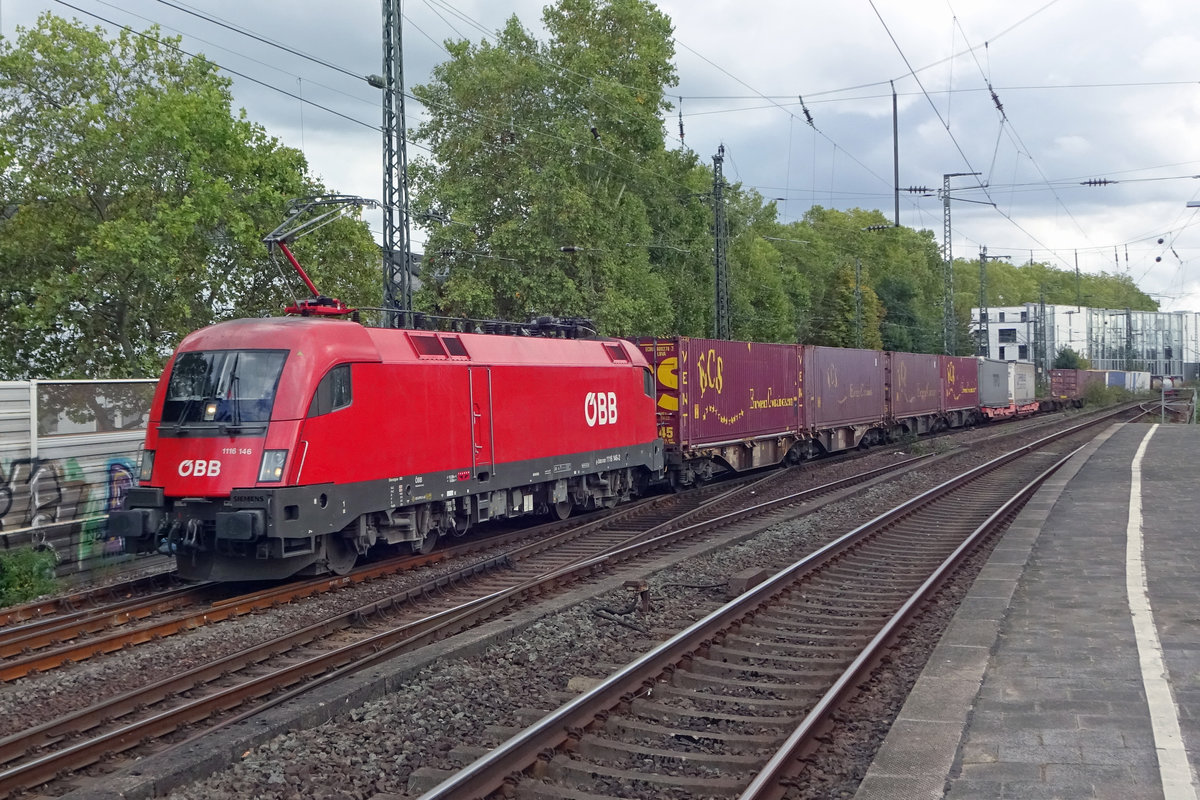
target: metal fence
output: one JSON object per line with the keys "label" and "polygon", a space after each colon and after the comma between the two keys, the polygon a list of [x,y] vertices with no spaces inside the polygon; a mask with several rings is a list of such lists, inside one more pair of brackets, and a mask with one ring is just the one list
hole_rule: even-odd
{"label": "metal fence", "polygon": [[107,512],[118,507],[130,487],[134,486],[155,380],[35,380],[31,381],[0,381],[0,551],[31,545],[57,555],[59,576],[92,570],[98,566],[128,560],[121,539],[107,536]]}

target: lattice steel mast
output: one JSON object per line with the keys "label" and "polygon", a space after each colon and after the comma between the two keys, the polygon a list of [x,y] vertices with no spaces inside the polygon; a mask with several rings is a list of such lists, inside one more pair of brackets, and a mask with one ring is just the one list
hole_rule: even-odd
{"label": "lattice steel mast", "polygon": [[371,83],[384,90],[383,117],[383,225],[384,307],[400,313],[388,313],[387,325],[410,328],[412,320],[412,288],[409,201],[407,175],[406,131],[400,0],[382,0],[383,18],[383,77],[372,76]]}
{"label": "lattice steel mast", "polygon": [[729,285],[727,255],[727,233],[723,195],[724,181],[722,167],[725,147],[721,144],[713,158],[713,181],[714,224],[715,302],[714,339],[729,340],[731,336]]}

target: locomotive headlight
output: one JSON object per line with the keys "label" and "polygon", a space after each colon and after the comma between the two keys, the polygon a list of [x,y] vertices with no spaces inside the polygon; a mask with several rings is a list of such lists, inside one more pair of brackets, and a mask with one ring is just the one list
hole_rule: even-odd
{"label": "locomotive headlight", "polygon": [[258,482],[277,482],[282,480],[284,467],[287,455],[287,450],[264,450],[258,478]]}
{"label": "locomotive headlight", "polygon": [[151,479],[153,468],[155,455],[155,451],[151,450],[144,450],[141,458],[139,474],[139,481],[146,482]]}
{"label": "locomotive headlight", "polygon": [[216,401],[210,401],[205,404],[204,413],[204,421],[213,421],[216,415],[218,405]]}

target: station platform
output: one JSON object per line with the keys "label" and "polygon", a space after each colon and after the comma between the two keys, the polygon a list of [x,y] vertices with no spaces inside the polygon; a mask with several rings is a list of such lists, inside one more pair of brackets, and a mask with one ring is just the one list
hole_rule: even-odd
{"label": "station platform", "polygon": [[1045,484],[1002,538],[934,652],[858,790],[855,800],[958,800],[982,798],[1102,798],[1116,800],[1196,800],[1200,768],[1200,426],[1129,424],[1109,426]]}

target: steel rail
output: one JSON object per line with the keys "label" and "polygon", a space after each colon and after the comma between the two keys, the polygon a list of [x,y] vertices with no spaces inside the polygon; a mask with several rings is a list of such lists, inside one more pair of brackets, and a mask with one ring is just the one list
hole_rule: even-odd
{"label": "steel rail", "polygon": [[[619,521],[673,505],[690,505],[715,492],[725,493],[748,482],[744,480],[711,486],[696,495],[668,495],[643,499],[580,522],[567,523],[559,521],[442,548],[426,555],[408,555],[362,566],[345,575],[327,575],[274,586],[247,594],[216,600],[201,610],[146,625],[115,628],[194,604],[178,598],[197,598],[201,592],[219,590],[220,584],[208,582],[154,594],[140,600],[124,599],[107,606],[37,619],[25,625],[0,632],[0,669],[0,683],[16,680],[32,673],[42,672],[261,610],[422,566],[533,538],[533,542],[512,552],[512,558],[524,558]],[[81,595],[92,599],[104,592]],[[560,532],[546,537],[552,529]]]}
{"label": "steel rail", "polygon": [[[299,689],[285,692],[253,710],[253,714],[326,683],[464,629],[481,620],[496,616],[526,597],[544,595],[546,586],[567,583],[608,568],[612,564],[713,529],[713,521],[704,521],[647,539],[640,534],[626,538],[633,543],[588,555],[573,562],[413,622],[407,623],[170,709],[141,722],[131,724],[0,771],[0,795],[45,783],[65,770],[83,768],[110,753],[124,751],[149,738],[158,737],[244,703],[303,683]],[[339,616],[339,625],[326,621],[275,639],[255,649],[253,655],[240,653],[64,717],[0,740],[0,763],[18,758],[32,747],[52,745],[104,721],[123,717],[137,706],[145,706],[223,676],[240,667],[239,663],[257,663],[329,632],[346,628],[346,620],[361,619],[366,613],[393,608],[397,598],[389,598]],[[829,492],[838,487],[858,483],[883,473],[907,467],[919,459],[910,459],[861,475],[826,484],[754,506],[748,512],[753,515]],[[444,576],[432,585],[407,591],[411,596],[424,596],[453,580],[455,576]],[[718,524],[727,524],[746,515],[737,513],[718,516]],[[544,542],[535,542],[517,550],[534,552],[544,549]],[[740,488],[762,487],[761,479]],[[512,553],[492,561],[510,561]]]}
{"label": "steel rail", "polygon": [[139,592],[156,585],[175,581],[174,572],[165,571],[105,586],[96,587],[71,593],[63,596],[38,600],[30,603],[11,607],[0,612],[0,629],[9,630],[11,626],[33,620],[75,612],[84,607],[110,601],[113,597],[132,592]]}
{"label": "steel rail", "polygon": [[46,648],[84,635],[94,634],[195,604],[208,587],[204,585],[179,587],[142,598],[124,600],[100,609],[81,610],[62,615],[35,620],[29,623],[0,631],[0,660]]}
{"label": "steel rail", "polygon": [[1008,524],[1046,480],[1082,450],[1082,445],[1060,459],[1024,486],[972,532],[935,570],[888,621],[808,713],[803,720],[741,794],[738,800],[765,800],[781,798],[785,791],[779,781],[788,776],[797,759],[809,749],[814,738],[829,721],[832,715],[879,662],[880,657],[906,624],[914,618],[923,604],[985,537]]}
{"label": "steel rail", "polygon": [[459,800],[486,797],[496,792],[509,792],[523,771],[538,763],[548,750],[561,748],[600,715],[653,686],[660,677],[689,662],[690,657],[723,631],[748,618],[798,579],[858,543],[874,531],[882,529],[984,475],[1068,435],[1104,422],[1124,410],[1052,434],[1002,455],[933,488],[836,539],[711,613],[569,702],[424,793],[419,800]]}

